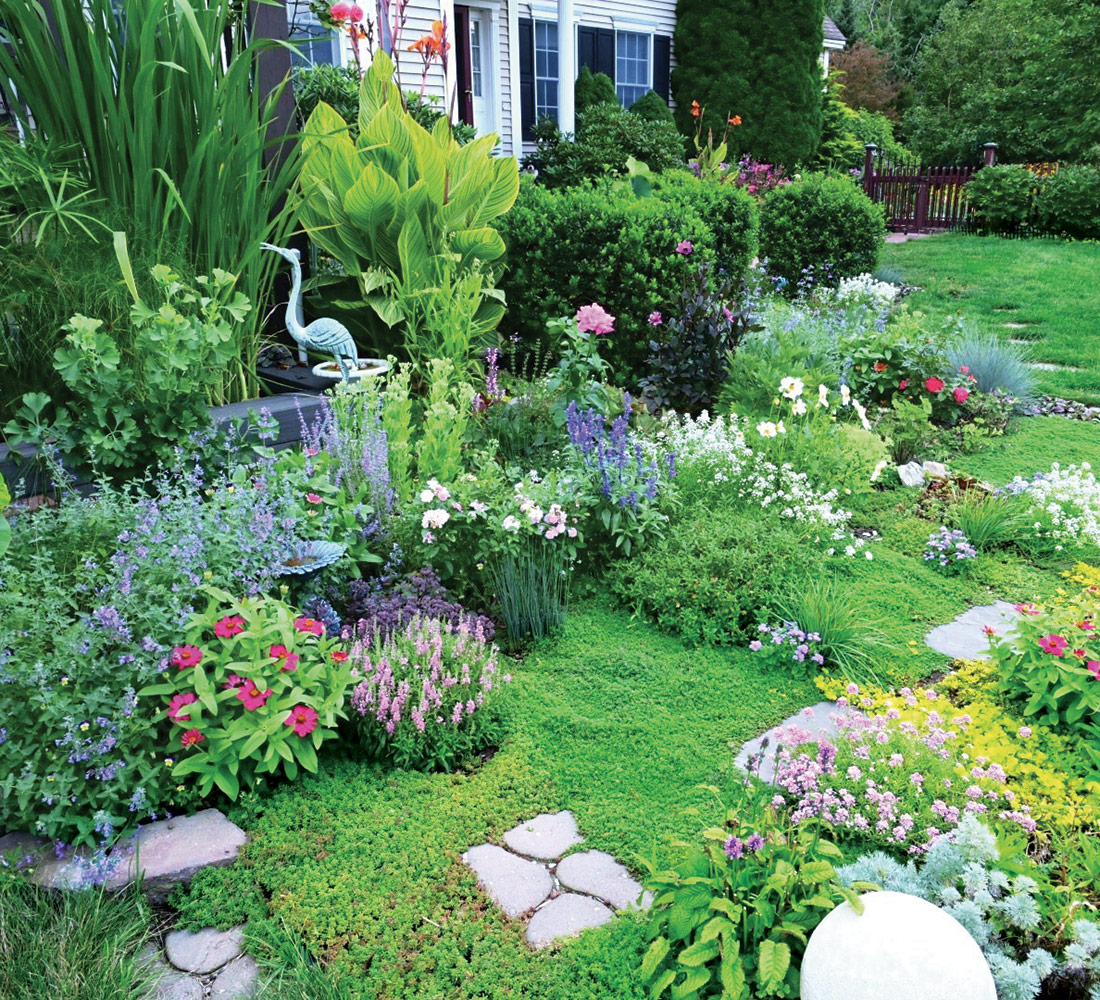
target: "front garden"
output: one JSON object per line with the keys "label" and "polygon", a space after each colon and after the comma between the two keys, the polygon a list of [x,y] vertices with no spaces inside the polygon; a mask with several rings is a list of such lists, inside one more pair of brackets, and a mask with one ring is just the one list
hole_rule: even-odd
{"label": "front garden", "polygon": [[[294,155],[265,166],[260,108],[242,171],[258,224],[228,242],[218,210],[243,192],[208,186],[202,214],[109,187],[111,156],[76,158],[58,123],[68,119],[14,55],[0,57],[44,135],[5,143],[3,209],[15,292],[4,298],[5,437],[23,463],[0,494],[0,997],[457,998],[827,998],[819,942],[844,919],[897,899],[950,929],[911,982],[873,963],[852,939],[835,949],[853,999],[953,985],[964,971],[988,1000],[1100,997],[1100,638],[1100,433],[1088,330],[1059,297],[1015,279],[1043,267],[1065,283],[1091,260],[1086,244],[943,235],[883,250],[884,218],[847,174],[727,163],[735,116],[720,137],[695,128],[690,164],[680,164],[667,130],[614,110],[641,143],[613,170],[547,129],[539,181],[401,91],[390,57],[378,51],[349,110],[312,100]],[[388,358],[384,370],[299,399],[292,437],[258,392],[264,313],[276,309],[276,261],[260,244],[293,238],[306,253],[308,318],[340,316],[360,349]],[[151,839],[199,820],[247,840],[209,865],[184,863],[170,892],[153,876]],[[127,44],[216,51],[233,27],[208,8],[186,32],[169,13],[145,36],[136,3]],[[225,102],[205,107],[155,87],[144,95],[215,130],[255,52],[243,44],[213,81]],[[169,163],[152,143],[133,174],[204,186],[202,148]],[[249,402],[249,418],[212,425],[211,405]],[[63,28],[95,36],[109,18]]]}

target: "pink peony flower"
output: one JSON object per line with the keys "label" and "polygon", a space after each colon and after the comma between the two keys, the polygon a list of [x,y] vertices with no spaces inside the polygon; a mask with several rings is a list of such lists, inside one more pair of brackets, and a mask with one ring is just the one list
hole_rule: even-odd
{"label": "pink peony flower", "polygon": [[205,739],[204,735],[197,729],[190,729],[181,736],[181,744],[183,748],[188,748],[197,744]]}
{"label": "pink peony flower", "polygon": [[1068,646],[1068,642],[1061,635],[1049,634],[1038,640],[1038,643],[1045,653],[1059,657],[1063,656]]}
{"label": "pink peony flower", "polygon": [[239,634],[245,630],[245,621],[241,616],[237,615],[223,617],[214,626],[215,635],[224,638],[232,637]]}
{"label": "pink peony flower", "polygon": [[324,631],[324,627],[323,623],[315,619],[307,617],[300,617],[294,621],[294,627],[298,632],[312,634],[320,637]]}
{"label": "pink peony flower", "polygon": [[238,692],[237,698],[242,702],[247,710],[252,711],[262,707],[273,692],[271,688],[261,692],[255,682],[246,680]]}
{"label": "pink peony flower", "polygon": [[694,249],[693,243],[688,240],[683,240],[677,244],[675,251],[676,253],[684,256],[688,256],[692,254]]}
{"label": "pink peony flower", "polygon": [[964,403],[969,398],[969,390],[962,386],[957,386],[953,391],[952,395],[956,402],[960,404]]}
{"label": "pink peony flower", "polygon": [[353,22],[358,22],[362,21],[364,14],[363,9],[357,4],[351,4],[349,12],[349,19]]}
{"label": "pink peony flower", "polygon": [[928,392],[933,393],[937,393],[944,388],[944,383],[941,379],[934,377],[930,377],[925,382],[925,387]]}
{"label": "pink peony flower", "polygon": [[181,646],[173,647],[169,662],[180,669],[184,669],[188,667],[194,666],[201,662],[203,655],[201,649],[192,645]]}
{"label": "pink peony flower", "polygon": [[579,332],[590,332],[597,335],[609,334],[614,331],[615,317],[611,316],[604,308],[596,303],[580,307],[575,316]]}
{"label": "pink peony flower", "polygon": [[290,713],[285,721],[285,725],[291,726],[296,735],[303,737],[312,732],[316,727],[318,719],[318,713],[312,707],[304,705],[297,705]]}
{"label": "pink peony flower", "polygon": [[351,4],[338,0],[338,2],[332,4],[330,10],[330,15],[334,20],[341,21],[346,20],[350,17],[351,9]]}
{"label": "pink peony flower", "polygon": [[168,707],[168,717],[173,721],[180,723],[189,722],[191,718],[190,714],[184,715],[180,715],[180,710],[186,706],[194,703],[198,700],[196,694],[189,692],[185,692],[174,696],[171,700]]}

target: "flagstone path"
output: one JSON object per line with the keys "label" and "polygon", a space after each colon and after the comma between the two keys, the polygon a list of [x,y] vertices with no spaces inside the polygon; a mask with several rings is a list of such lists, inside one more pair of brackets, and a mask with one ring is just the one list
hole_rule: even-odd
{"label": "flagstone path", "polygon": [[504,833],[504,847],[487,843],[470,848],[462,858],[475,873],[482,888],[510,919],[524,919],[530,913],[526,934],[527,942],[535,949],[546,948],[557,941],[611,921],[617,911],[649,906],[653,899],[619,862],[606,852],[592,850],[564,855],[583,842],[571,811],[543,814]]}

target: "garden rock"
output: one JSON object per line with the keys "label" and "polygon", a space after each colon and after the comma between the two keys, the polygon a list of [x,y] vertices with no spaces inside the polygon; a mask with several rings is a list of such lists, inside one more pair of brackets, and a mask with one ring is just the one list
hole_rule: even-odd
{"label": "garden rock", "polygon": [[107,888],[115,891],[136,878],[139,865],[144,877],[143,889],[153,900],[163,900],[176,884],[187,883],[196,872],[208,866],[225,866],[233,863],[246,840],[246,834],[216,809],[206,809],[194,815],[155,822],[141,828],[134,841],[112,852],[111,859],[117,861],[117,867],[107,880]]}
{"label": "garden rock", "polygon": [[[600,899],[619,910],[635,907],[642,893],[642,887],[629,873],[627,869],[610,855],[601,851],[589,851],[569,856],[559,863],[555,871],[558,881],[564,886]],[[652,894],[646,893],[641,902],[642,908],[647,908],[652,901]]]}
{"label": "garden rock", "polygon": [[157,984],[153,996],[155,1000],[204,1000],[204,990],[199,980],[185,974],[170,970],[162,975]]}
{"label": "garden rock", "polygon": [[256,996],[258,975],[258,966],[252,957],[245,955],[225,967],[214,979],[209,990],[209,996],[231,1000],[243,1000]]}
{"label": "garden rock", "polygon": [[210,927],[197,932],[182,930],[172,931],[165,938],[165,951],[172,965],[182,971],[202,975],[211,973],[240,956],[243,937],[242,926],[223,932]]}
{"label": "garden rock", "polygon": [[579,835],[575,819],[570,811],[562,811],[555,814],[540,814],[529,822],[520,824],[504,834],[504,843],[516,853],[543,860],[553,860],[559,858],[571,847],[584,842]]}
{"label": "garden rock", "polygon": [[924,484],[924,473],[921,464],[913,461],[897,467],[897,473],[902,484],[907,487],[914,488],[922,487]]}
{"label": "garden rock", "polygon": [[559,938],[574,936],[589,928],[599,926],[611,920],[614,915],[608,907],[590,897],[571,893],[565,893],[549,901],[532,915],[526,934],[527,942],[536,949],[545,948]]}
{"label": "garden rock", "polygon": [[949,914],[919,897],[887,891],[862,895],[864,913],[859,916],[847,901],[827,915],[811,936],[801,965],[801,999],[811,1000],[996,1000],[994,981],[981,950],[969,933]]}
{"label": "garden rock", "polygon": [[927,477],[931,478],[946,479],[948,476],[948,471],[946,465],[942,463],[930,461],[924,461],[921,467],[923,474]]}
{"label": "garden rock", "polygon": [[497,845],[484,844],[472,848],[463,855],[464,862],[477,874],[479,883],[507,916],[514,919],[531,910],[548,897],[553,888],[553,881],[548,870],[535,862],[517,857]]}
{"label": "garden rock", "polygon": [[990,659],[988,638],[983,631],[984,626],[994,628],[1001,637],[1011,636],[1014,632],[1013,624],[1015,617],[1014,605],[999,600],[994,605],[972,607],[951,622],[933,629],[925,638],[928,646],[951,659]]}
{"label": "garden rock", "polygon": [[780,745],[790,745],[796,742],[816,741],[822,737],[830,739],[840,732],[836,717],[842,712],[833,702],[820,702],[790,717],[760,736],[745,743],[735,759],[734,765],[746,771],[750,770],[753,756],[760,755],[759,778],[764,781],[771,781],[775,773],[775,757]]}

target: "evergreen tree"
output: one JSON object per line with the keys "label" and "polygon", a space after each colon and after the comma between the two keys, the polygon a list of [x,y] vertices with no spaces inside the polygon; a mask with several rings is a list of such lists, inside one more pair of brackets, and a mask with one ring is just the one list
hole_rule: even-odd
{"label": "evergreen tree", "polygon": [[677,124],[686,134],[694,133],[693,100],[704,110],[701,124],[721,135],[730,116],[738,115],[743,123],[730,134],[731,155],[747,152],[757,159],[790,167],[810,160],[816,152],[822,129],[822,74],[820,60],[823,44],[824,0],[773,0],[766,4],[750,0],[678,0],[675,48],[678,64],[672,75]]}

